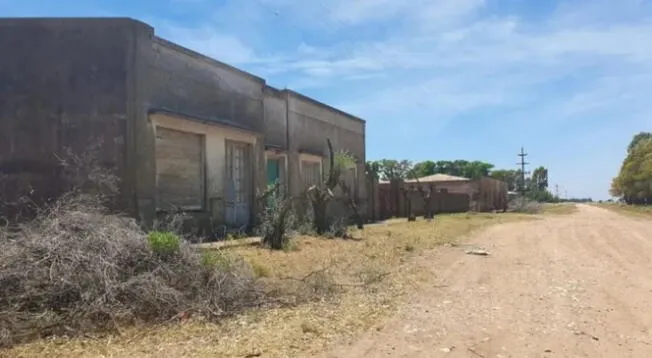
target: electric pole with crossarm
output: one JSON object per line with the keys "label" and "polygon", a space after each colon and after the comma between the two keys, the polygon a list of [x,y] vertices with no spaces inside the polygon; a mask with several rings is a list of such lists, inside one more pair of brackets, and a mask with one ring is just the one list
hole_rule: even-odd
{"label": "electric pole with crossarm", "polygon": [[521,147],[521,150],[519,154],[517,154],[520,158],[520,162],[516,164],[521,166],[521,170],[520,187],[519,187],[521,195],[525,195],[526,189],[526,184],[525,177],[526,179],[526,174],[528,174],[525,169],[528,164],[525,160],[528,154],[525,152],[523,147]]}

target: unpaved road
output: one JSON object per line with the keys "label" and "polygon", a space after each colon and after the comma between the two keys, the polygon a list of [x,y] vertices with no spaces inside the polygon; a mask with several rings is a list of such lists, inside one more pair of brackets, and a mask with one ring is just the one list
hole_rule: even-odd
{"label": "unpaved road", "polygon": [[597,207],[580,205],[578,213],[540,220],[495,226],[464,243],[488,249],[492,255],[485,257],[465,254],[465,247],[444,248],[427,254],[419,262],[433,272],[433,279],[412,297],[409,304],[381,327],[365,334],[352,344],[345,344],[324,356],[341,358],[366,357],[592,357],[635,357],[652,358],[652,220],[639,220],[619,215]]}

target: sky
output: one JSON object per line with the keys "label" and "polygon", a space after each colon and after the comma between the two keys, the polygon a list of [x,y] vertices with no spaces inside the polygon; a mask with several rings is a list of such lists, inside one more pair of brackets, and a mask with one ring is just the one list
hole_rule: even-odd
{"label": "sky", "polygon": [[267,79],[270,85],[290,88],[366,119],[367,159],[450,160],[459,159],[487,161],[499,168],[515,168],[521,146],[525,148],[531,168],[542,165],[548,168],[551,188],[558,184],[561,195],[608,199],[608,189],[624,158],[627,144],[636,132],[652,130],[652,0],[246,0],[145,0],[130,2],[103,0],[19,0],[0,0],[0,16],[119,16],[135,18],[153,25],[158,35]]}

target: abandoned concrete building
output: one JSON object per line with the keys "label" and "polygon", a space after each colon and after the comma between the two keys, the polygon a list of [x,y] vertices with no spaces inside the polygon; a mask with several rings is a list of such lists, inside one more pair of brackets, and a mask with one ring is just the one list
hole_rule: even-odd
{"label": "abandoned concrete building", "polygon": [[136,20],[123,18],[81,19],[38,18],[34,19],[0,19],[0,90],[0,173],[5,177],[4,198],[17,195],[26,187],[44,197],[54,196],[62,190],[57,154],[68,148],[80,153],[93,142],[99,147],[99,160],[117,173],[120,180],[119,207],[144,222],[151,222],[160,213],[181,210],[223,225],[240,226],[252,224],[256,193],[263,191],[269,182],[280,180],[293,196],[300,195],[307,186],[316,182],[326,169],[326,139],[330,138],[336,150],[346,150],[356,157],[358,164],[347,178],[363,206],[365,202],[365,124],[363,120],[290,90],[276,90],[263,79],[158,37],[151,26]]}

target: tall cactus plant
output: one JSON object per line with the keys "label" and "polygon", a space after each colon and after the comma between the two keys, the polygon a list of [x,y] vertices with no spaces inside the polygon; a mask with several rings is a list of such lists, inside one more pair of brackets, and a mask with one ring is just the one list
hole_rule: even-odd
{"label": "tall cactus plant", "polygon": [[307,191],[308,200],[310,200],[313,212],[313,227],[316,233],[321,235],[327,232],[331,229],[332,220],[328,216],[328,205],[335,197],[334,192],[337,186],[342,184],[340,179],[344,170],[355,164],[355,159],[347,152],[335,152],[331,140],[327,139],[329,159],[329,170],[328,174],[321,183],[311,186]]}

